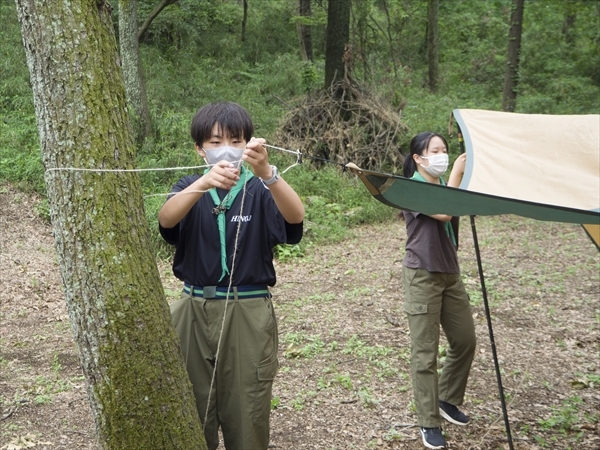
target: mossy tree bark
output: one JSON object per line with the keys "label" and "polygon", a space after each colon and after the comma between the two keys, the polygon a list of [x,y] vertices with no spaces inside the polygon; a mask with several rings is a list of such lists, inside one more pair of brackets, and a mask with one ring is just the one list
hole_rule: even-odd
{"label": "mossy tree bark", "polygon": [[140,58],[138,38],[137,0],[118,0],[119,34],[119,43],[123,74],[130,117],[136,140],[140,145],[151,132],[151,120]]}
{"label": "mossy tree bark", "polygon": [[66,167],[121,170],[134,168],[134,145],[125,105],[125,93],[108,0],[68,0],[57,2],[38,0],[16,0],[31,79],[52,222],[68,310],[88,388],[88,394],[97,429],[99,443],[103,449],[201,449],[206,447],[193,396],[151,248],[148,226],[144,213],[140,183],[136,174],[129,172],[103,173],[53,169]]}

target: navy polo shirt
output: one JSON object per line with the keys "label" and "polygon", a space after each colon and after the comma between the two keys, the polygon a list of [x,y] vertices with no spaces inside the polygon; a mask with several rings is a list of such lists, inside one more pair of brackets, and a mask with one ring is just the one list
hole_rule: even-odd
{"label": "navy polo shirt", "polygon": [[[278,244],[284,243],[293,244],[300,242],[303,232],[303,224],[290,224],[285,221],[277,208],[270,192],[258,177],[253,177],[247,183],[244,190],[240,191],[226,215],[226,239],[227,263],[229,270],[233,275],[232,286],[261,285],[275,286],[276,276],[273,264],[273,248]],[[221,255],[217,217],[212,211],[215,206],[211,196],[205,193],[182,220],[173,228],[158,227],[164,240],[176,247],[173,265],[173,273],[177,278],[194,286],[230,286],[229,276],[224,277],[219,283],[221,275]],[[182,178],[173,187],[172,192],[180,192],[199,179],[199,174]],[[239,227],[235,266],[233,262],[234,246]],[[221,199],[226,195],[227,191],[218,189],[218,194]]]}

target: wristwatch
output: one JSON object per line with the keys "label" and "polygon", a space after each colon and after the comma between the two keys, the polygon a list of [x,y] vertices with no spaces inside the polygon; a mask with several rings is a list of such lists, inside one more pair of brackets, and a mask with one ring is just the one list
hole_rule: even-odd
{"label": "wristwatch", "polygon": [[279,172],[276,166],[272,165],[271,164],[272,174],[271,178],[267,179],[266,180],[261,178],[262,182],[263,180],[264,185],[269,186],[273,184],[279,180]]}

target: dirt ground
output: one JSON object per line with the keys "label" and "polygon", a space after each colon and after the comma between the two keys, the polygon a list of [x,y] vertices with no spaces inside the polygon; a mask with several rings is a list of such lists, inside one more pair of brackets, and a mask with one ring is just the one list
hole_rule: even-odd
{"label": "dirt ground", "polygon": [[[279,320],[281,369],[274,385],[271,447],[277,449],[421,449],[409,375],[409,335],[401,309],[402,295],[400,274],[405,234],[402,222],[356,228],[342,244],[311,247],[303,258],[277,262],[278,284],[273,290]],[[496,344],[514,449],[600,449],[600,256],[579,225],[537,222],[510,216],[476,219]],[[93,420],[87,401],[86,389],[66,312],[50,226],[35,212],[39,199],[0,185],[0,449],[97,450]],[[471,297],[479,342],[463,409],[473,419],[467,427],[443,424],[450,449],[509,449],[501,407],[469,220],[462,218],[459,256],[465,281]],[[177,297],[181,284],[172,276],[168,262],[158,262],[169,302]],[[440,365],[444,362],[445,340],[440,344]]]}

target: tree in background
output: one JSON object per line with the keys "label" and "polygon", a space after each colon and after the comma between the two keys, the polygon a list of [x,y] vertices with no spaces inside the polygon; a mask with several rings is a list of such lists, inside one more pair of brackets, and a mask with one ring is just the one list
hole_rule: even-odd
{"label": "tree in background", "polygon": [[137,0],[118,0],[119,36],[120,55],[129,113],[136,141],[141,144],[151,132],[151,120],[142,68],[140,60],[138,33]]}
{"label": "tree in background", "polygon": [[518,78],[521,41],[524,6],[524,0],[513,0],[511,18],[511,24],[509,34],[509,38],[507,59],[503,93],[502,104],[502,111],[514,112],[516,105]]}
{"label": "tree in background", "polygon": [[439,62],[438,29],[438,22],[439,0],[428,0],[427,25],[427,51],[428,73],[428,87],[433,92],[437,91],[439,75]]}
{"label": "tree in background", "polygon": [[565,6],[564,23],[562,29],[562,33],[564,37],[565,41],[568,45],[573,45],[574,41],[573,31],[577,16],[577,12],[575,7],[575,3],[571,1],[567,1]]}
{"label": "tree in background", "polygon": [[346,50],[346,46],[349,42],[350,28],[350,18],[351,0],[329,0],[327,16],[326,44],[325,63],[325,89],[329,88],[345,76],[345,70],[344,55]]}
{"label": "tree in background", "polygon": [[243,12],[242,22],[241,37],[241,41],[244,42],[246,41],[246,29],[248,14],[248,1],[246,0],[242,0]]}
{"label": "tree in background", "polygon": [[311,0],[297,0],[298,14],[301,19],[296,23],[301,57],[303,61],[313,61],[312,34],[311,25],[303,22],[302,18],[310,19],[312,14],[311,9]]}
{"label": "tree in background", "polygon": [[[154,258],[137,175],[130,172],[98,173],[96,169],[117,170],[134,168],[135,153],[126,110],[125,92],[111,17],[111,7],[107,0],[74,0],[67,2],[50,2],[42,0],[16,0],[32,87],[51,217],[68,310],[88,388],[88,394],[101,448],[127,450],[161,448],[188,450],[206,448],[192,392]],[[91,172],[53,168],[90,168]]]}

